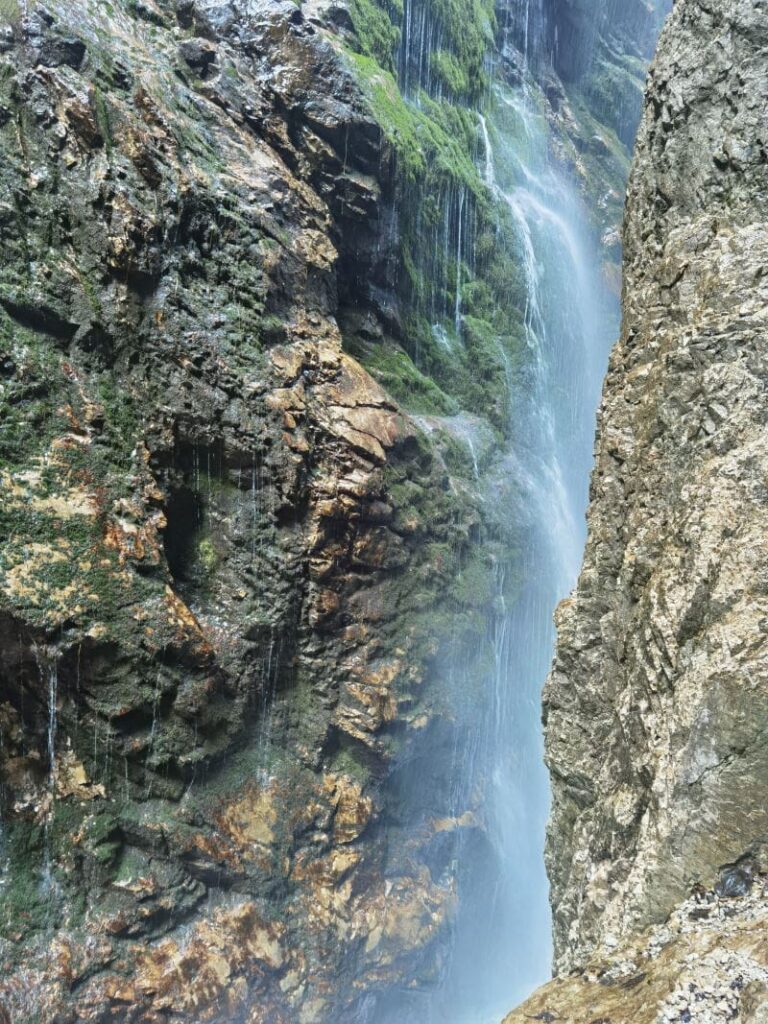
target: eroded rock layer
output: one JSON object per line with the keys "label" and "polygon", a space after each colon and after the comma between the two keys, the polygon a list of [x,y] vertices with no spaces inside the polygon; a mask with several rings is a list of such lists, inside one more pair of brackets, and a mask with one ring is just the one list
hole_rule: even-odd
{"label": "eroded rock layer", "polygon": [[[762,846],[768,836],[768,699],[768,600],[766,586],[768,435],[766,406],[768,302],[765,266],[768,247],[768,158],[766,152],[768,9],[756,0],[677,0],[651,73],[626,212],[623,328],[605,386],[592,491],[588,550],[578,589],[559,611],[557,659],[545,693],[547,752],[555,792],[548,847],[559,971],[578,969],[665,918],[698,885],[708,888],[729,864],[751,876],[763,871]],[[632,1013],[636,993],[619,998],[592,987],[587,1017],[621,1021],[655,1019],[650,1011]],[[761,969],[743,981],[765,992],[766,951],[759,930],[743,942]],[[709,957],[709,924],[700,939],[676,938],[680,954]],[[734,919],[721,933],[723,956],[732,955],[728,930],[744,913],[736,901],[724,911]],[[553,990],[584,1000],[586,981],[557,983]],[[637,961],[638,978],[663,968]],[[706,1020],[730,1020],[728,1007]],[[699,1020],[696,1014],[661,1019]]]}
{"label": "eroded rock layer", "polygon": [[737,1020],[749,1024],[763,1024],[768,1008],[768,888],[764,877],[749,893],[743,888],[737,899],[724,899],[715,892],[700,891],[681,904],[664,924],[653,927],[626,942],[612,952],[603,951],[572,977],[564,976],[542,988],[506,1019],[503,1024],[523,1024],[527,1021],[569,1024],[716,1024]]}

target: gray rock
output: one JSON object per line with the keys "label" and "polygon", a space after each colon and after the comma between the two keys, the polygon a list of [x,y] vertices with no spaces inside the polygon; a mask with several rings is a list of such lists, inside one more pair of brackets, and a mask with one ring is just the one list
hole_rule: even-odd
{"label": "gray rock", "polygon": [[39,49],[38,54],[38,63],[46,67],[52,68],[64,66],[68,66],[77,69],[81,67],[86,55],[86,47],[82,40],[72,37],[61,37],[53,36],[45,39]]}
{"label": "gray rock", "polygon": [[180,56],[189,66],[200,72],[206,72],[211,65],[215,62],[217,53],[216,47],[208,39],[191,39],[180,44],[179,49]]}
{"label": "gray rock", "polygon": [[[768,560],[768,436],[766,411],[768,304],[768,197],[765,150],[768,28],[767,5],[749,0],[677,0],[652,69],[630,187],[625,231],[625,293],[622,336],[611,359],[602,408],[584,568],[575,594],[558,610],[559,644],[545,699],[548,762],[552,771],[554,798],[547,856],[552,882],[557,966],[564,971],[579,965],[596,951],[664,918],[697,881],[712,886],[722,864],[734,864],[768,829]],[[747,887],[740,873],[723,882],[723,892]]]}

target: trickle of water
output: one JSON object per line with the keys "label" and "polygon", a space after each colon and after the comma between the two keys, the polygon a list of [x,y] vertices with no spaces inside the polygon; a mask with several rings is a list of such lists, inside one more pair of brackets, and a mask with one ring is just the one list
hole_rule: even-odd
{"label": "trickle of water", "polygon": [[[152,716],[150,732],[145,760],[145,769],[147,773],[148,780],[145,799],[150,799],[152,792],[152,775],[149,762],[154,751],[158,730],[159,708],[161,693],[161,679],[159,671],[155,678],[155,684],[152,705]],[[94,728],[94,763],[96,760],[98,732],[98,719]]]}
{"label": "trickle of water", "polygon": [[[196,495],[199,495],[200,489],[200,461],[199,440],[194,440],[192,451],[193,453],[193,488]],[[199,522],[200,510],[198,505],[198,520]]]}
{"label": "trickle of water", "polygon": [[58,671],[56,659],[51,659],[47,667],[48,683],[48,714],[47,747],[49,766],[49,784],[52,794],[55,789],[56,768],[55,763],[57,724]]}
{"label": "trickle of water", "polygon": [[104,721],[105,737],[105,742],[103,780],[105,784],[109,781],[111,763],[112,747],[114,736],[112,729],[108,721]]}
{"label": "trickle of water", "polygon": [[259,713],[259,729],[258,740],[259,762],[259,774],[263,783],[269,780],[269,762],[272,739],[280,664],[282,649],[282,641],[271,636],[267,649],[267,654],[262,665],[261,680],[261,695]]}
{"label": "trickle of water", "polygon": [[486,119],[481,112],[478,116],[481,128],[484,146],[484,176],[485,184],[495,193],[496,186],[492,147]]}
{"label": "trickle of water", "polygon": [[462,188],[459,194],[457,226],[456,277],[454,319],[454,325],[457,336],[459,335],[461,327],[461,299],[462,277],[462,259],[463,255],[462,240],[462,234],[465,198],[466,190]]}
{"label": "trickle of water", "polygon": [[259,510],[257,480],[257,455],[254,450],[251,474],[251,506],[252,520],[251,527],[252,531],[251,550],[251,561],[255,563],[259,520]]}
{"label": "trickle of water", "polygon": [[535,61],[543,56],[541,47],[542,41],[542,33],[544,21],[543,0],[516,0],[517,9],[512,19],[512,27],[519,26],[522,32],[522,40],[521,49],[523,60],[523,68],[526,73]]}
{"label": "trickle of water", "polygon": [[58,727],[58,652],[43,646],[34,646],[34,653],[41,685],[46,693],[47,704],[46,751],[48,763],[47,793],[46,797],[48,805],[46,809],[43,836],[43,861],[41,875],[41,883],[44,893],[53,892],[57,887],[53,871],[50,829],[52,819],[55,812],[57,773],[56,768],[56,750]]}
{"label": "trickle of water", "polygon": [[450,352],[453,348],[450,337],[443,325],[439,323],[433,324],[431,329],[433,337],[438,344],[446,350]]}

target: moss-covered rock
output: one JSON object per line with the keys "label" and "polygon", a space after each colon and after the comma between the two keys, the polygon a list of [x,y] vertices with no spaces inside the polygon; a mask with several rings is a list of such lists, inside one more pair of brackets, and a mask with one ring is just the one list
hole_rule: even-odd
{"label": "moss-covered rock", "polygon": [[[267,1006],[274,1020],[354,1019],[362,999],[401,982],[418,947],[429,977],[454,912],[451,888],[422,870],[417,840],[391,848],[389,824],[398,813],[391,764],[429,728],[453,728],[439,647],[444,631],[458,652],[484,634],[490,562],[471,550],[482,523],[466,445],[446,427],[426,433],[398,407],[448,423],[458,417],[467,387],[433,380],[415,365],[394,306],[432,327],[386,270],[400,244],[386,239],[387,216],[406,188],[441,181],[482,195],[470,144],[475,125],[468,110],[425,96],[422,112],[403,101],[394,78],[398,10],[387,11],[388,25],[360,3],[351,13],[358,42],[309,24],[295,4],[272,0],[242,8],[234,21],[216,5],[87,0],[76,9],[54,1],[12,30],[11,48],[0,55],[0,213],[6,257],[0,288],[0,814],[2,821],[0,908],[0,1005],[18,1019],[53,1020],[57,1013],[92,1021],[108,1013],[158,1014],[169,1006],[214,1021],[232,1020],[248,1004]],[[387,390],[341,347],[340,322],[348,344]],[[395,904],[384,871],[399,878]]]}

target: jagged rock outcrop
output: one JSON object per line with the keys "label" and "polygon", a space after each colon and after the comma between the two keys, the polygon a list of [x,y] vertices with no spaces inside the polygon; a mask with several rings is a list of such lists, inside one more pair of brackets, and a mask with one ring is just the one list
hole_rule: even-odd
{"label": "jagged rock outcrop", "polygon": [[393,983],[423,955],[426,974],[455,898],[450,880],[426,869],[423,845],[440,848],[464,823],[447,819],[401,838],[380,786],[394,752],[435,725],[427,690],[436,643],[423,629],[424,608],[438,616],[477,520],[476,510],[425,437],[343,347],[338,319],[351,295],[358,318],[387,323],[394,305],[388,267],[397,237],[387,226],[392,153],[334,36],[288,0],[114,0],[0,5],[0,220],[3,248],[0,306],[2,432],[0,436],[0,1019],[39,1024],[92,1021],[342,1021],[371,992]]}
{"label": "jagged rock outcrop", "polygon": [[[747,910],[738,901],[765,867],[768,777],[768,699],[765,481],[768,464],[765,259],[768,252],[766,148],[768,14],[764,2],[677,0],[653,66],[630,186],[625,227],[624,319],[621,340],[613,353],[601,413],[586,559],[577,590],[560,608],[557,659],[545,693],[547,752],[555,795],[547,848],[555,917],[556,965],[561,973],[626,957],[636,965],[640,980],[623,994],[592,984],[590,971],[579,980],[556,982],[513,1018],[583,1019],[563,1001],[576,998],[589,1019],[652,1020],[682,962],[695,986],[720,943],[726,963],[734,937],[754,970],[726,969],[735,988],[756,986],[757,1020],[765,1014],[766,947],[758,922],[765,915],[764,884],[760,880]],[[644,959],[632,937],[665,919],[697,887],[710,888],[721,875],[721,922],[683,924],[685,912],[668,926],[675,943],[668,952]],[[707,1009],[701,1004],[658,1019],[732,1020],[730,1003]]]}
{"label": "jagged rock outcrop", "polygon": [[663,925],[658,925],[622,944],[614,953],[603,953],[572,977],[564,976],[539,990],[533,997],[505,1019],[504,1024],[524,1024],[528,1021],[568,1024],[714,1024],[737,1020],[749,1024],[764,1024],[768,1010],[768,888],[764,877],[751,893],[742,892],[737,899],[722,899],[715,893],[698,892],[678,908]]}

